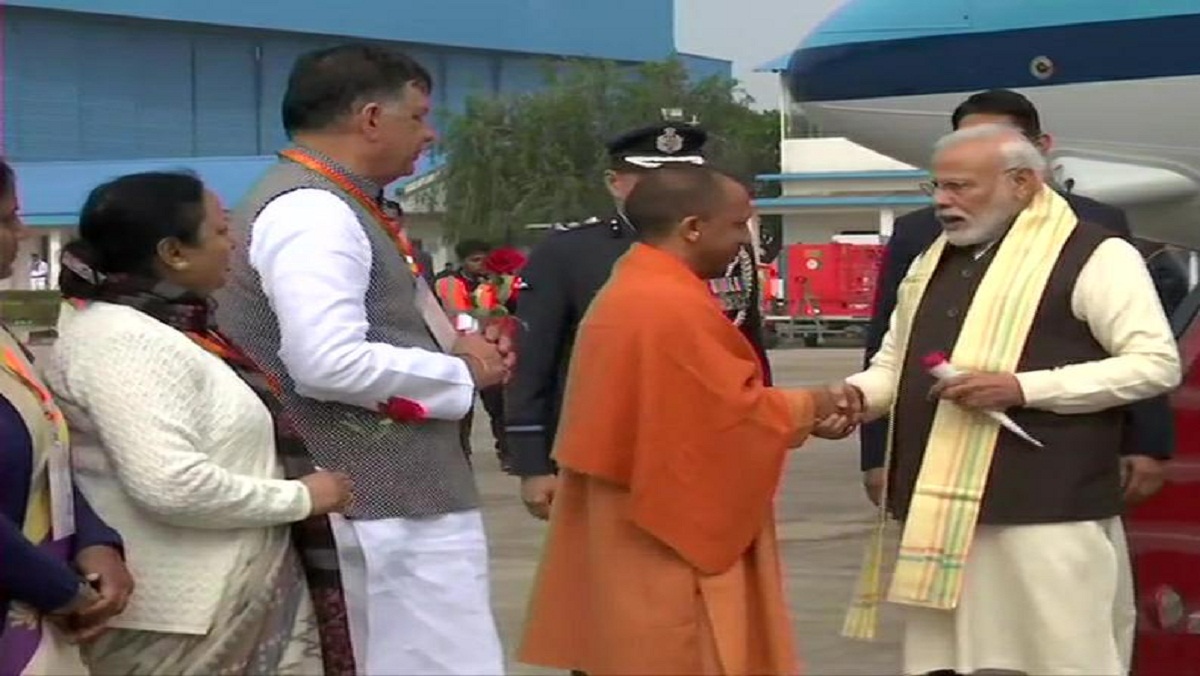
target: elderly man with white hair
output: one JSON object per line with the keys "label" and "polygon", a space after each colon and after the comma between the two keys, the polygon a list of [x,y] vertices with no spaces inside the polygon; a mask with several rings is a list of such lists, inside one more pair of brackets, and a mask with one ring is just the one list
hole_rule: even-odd
{"label": "elderly man with white hair", "polygon": [[[1117,676],[1127,672],[1132,633],[1127,554],[1118,522],[1122,509],[1120,461],[1122,406],[1172,390],[1181,379],[1178,350],[1145,265],[1133,246],[1100,226],[1079,221],[1065,200],[1044,183],[1045,159],[1027,139],[1009,126],[984,125],[955,132],[939,141],[934,154],[932,192],[943,235],[909,268],[883,345],[866,370],[847,379],[862,395],[867,417],[891,414],[886,483],[880,523],[846,627],[848,636],[872,637],[880,598],[904,607],[905,674],[1002,671],[1041,675],[1074,674]],[[882,586],[883,524],[888,513],[903,523],[899,555],[886,597]],[[1020,438],[983,413],[1004,411],[1039,444]],[[938,380],[929,369],[944,358],[959,374]]]}

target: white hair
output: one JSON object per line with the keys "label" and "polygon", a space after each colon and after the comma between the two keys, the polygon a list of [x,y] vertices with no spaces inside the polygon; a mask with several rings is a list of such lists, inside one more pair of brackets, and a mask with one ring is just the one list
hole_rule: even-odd
{"label": "white hair", "polygon": [[1049,168],[1047,159],[1035,145],[1015,127],[1003,124],[983,124],[957,130],[939,139],[934,147],[934,158],[949,149],[963,143],[975,141],[1000,140],[999,148],[1005,163],[1005,169],[1030,169],[1040,176],[1044,176]]}

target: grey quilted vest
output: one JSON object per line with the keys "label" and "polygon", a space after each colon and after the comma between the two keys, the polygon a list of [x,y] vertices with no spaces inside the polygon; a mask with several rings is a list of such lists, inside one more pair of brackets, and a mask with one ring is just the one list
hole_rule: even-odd
{"label": "grey quilted vest", "polygon": [[[228,285],[218,294],[217,320],[222,330],[264,369],[279,379],[283,387],[283,407],[320,467],[347,472],[355,483],[355,500],[347,516],[362,519],[423,517],[477,508],[479,501],[473,475],[463,448],[460,422],[430,420],[414,424],[389,423],[378,413],[357,406],[313,400],[296,394],[293,383],[279,357],[280,338],[277,320],[248,257],[252,223],[269,202],[287,192],[304,188],[324,189],[336,195],[355,211],[371,246],[373,254],[365,305],[369,326],[367,340],[396,346],[441,351],[425,324],[415,301],[415,278],[392,241],[353,197],[319,174],[283,158],[257,184],[231,217],[231,235],[237,244]],[[369,195],[382,194],[380,186],[346,172]]]}

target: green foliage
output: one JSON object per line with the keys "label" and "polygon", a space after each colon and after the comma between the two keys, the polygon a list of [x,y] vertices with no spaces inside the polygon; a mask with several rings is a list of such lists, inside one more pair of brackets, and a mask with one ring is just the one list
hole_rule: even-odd
{"label": "green foliage", "polygon": [[567,61],[547,64],[545,87],[535,92],[516,96],[471,98],[462,114],[449,116],[440,150],[448,156],[441,183],[448,238],[457,240],[467,237],[519,241],[527,237],[523,226],[601,215],[612,210],[612,201],[602,181],[607,164],[603,141],[628,130],[662,121],[662,108],[681,109],[689,121],[694,115],[710,134],[706,153],[714,164],[750,182],[755,174],[776,172],[778,165],[778,119],[776,111],[761,112],[750,109],[750,100],[732,79],[715,77],[693,82],[681,62],[671,60],[631,66],[591,61]]}
{"label": "green foliage", "polygon": [[0,290],[0,322],[16,328],[44,329],[54,327],[57,322],[61,300],[61,296],[58,291]]}

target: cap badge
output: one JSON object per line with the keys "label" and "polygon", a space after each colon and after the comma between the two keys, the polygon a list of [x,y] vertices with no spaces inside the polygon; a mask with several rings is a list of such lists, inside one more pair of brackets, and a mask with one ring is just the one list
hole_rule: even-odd
{"label": "cap badge", "polygon": [[667,127],[664,131],[656,140],[656,148],[661,152],[670,155],[678,152],[683,149],[684,142],[682,138],[673,127]]}

